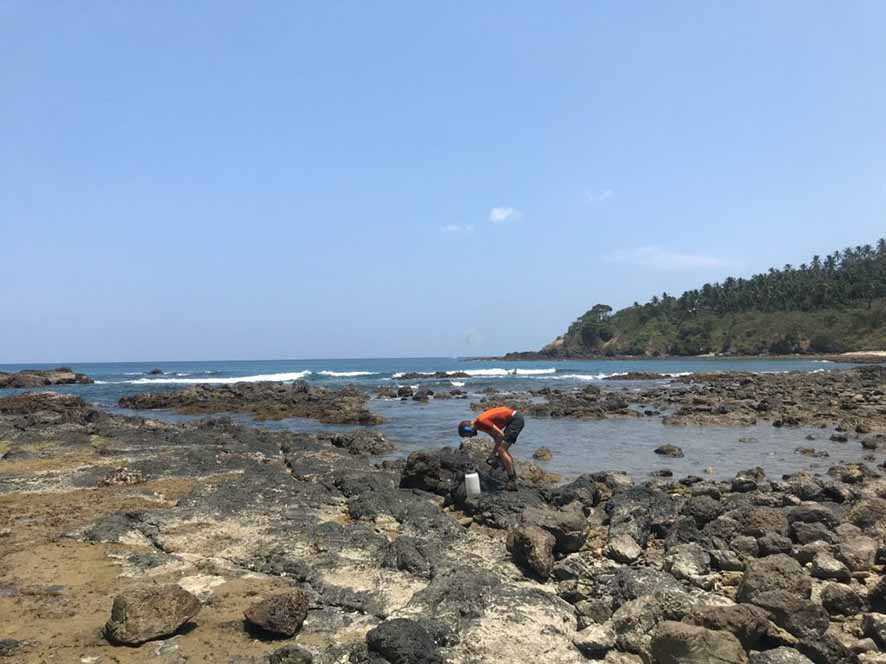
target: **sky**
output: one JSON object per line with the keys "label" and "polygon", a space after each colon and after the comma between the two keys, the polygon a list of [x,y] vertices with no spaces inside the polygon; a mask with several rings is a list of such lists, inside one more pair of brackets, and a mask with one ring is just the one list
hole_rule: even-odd
{"label": "sky", "polygon": [[618,307],[732,276],[747,275],[886,236],[886,2],[774,2],[345,2],[43,2],[0,0],[0,362],[56,362],[490,355],[542,347],[596,302]]}

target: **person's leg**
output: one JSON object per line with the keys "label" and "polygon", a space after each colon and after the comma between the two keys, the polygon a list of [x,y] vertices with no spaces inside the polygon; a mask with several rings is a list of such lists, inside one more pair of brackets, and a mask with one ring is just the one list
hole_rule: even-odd
{"label": "person's leg", "polygon": [[509,452],[510,446],[514,444],[523,428],[524,421],[522,416],[518,412],[504,430],[504,437],[499,455],[506,470],[509,478],[506,488],[510,490],[516,490],[516,473],[514,468],[513,459]]}

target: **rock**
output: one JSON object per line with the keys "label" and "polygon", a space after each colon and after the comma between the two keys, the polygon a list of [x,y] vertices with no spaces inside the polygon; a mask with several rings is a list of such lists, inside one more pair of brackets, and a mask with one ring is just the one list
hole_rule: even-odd
{"label": "rock", "polygon": [[563,555],[579,551],[585,543],[587,536],[587,520],[583,513],[576,509],[554,510],[536,507],[530,507],[521,514],[521,525],[529,526],[531,525],[541,527],[555,537],[555,553]]}
{"label": "rock", "polygon": [[11,658],[22,648],[23,642],[12,639],[0,639],[0,658]]}
{"label": "rock", "polygon": [[710,572],[710,555],[702,549],[700,545],[693,543],[676,545],[669,549],[665,557],[664,568],[676,578],[682,580],[691,581]]}
{"label": "rock", "polygon": [[701,528],[721,515],[724,509],[720,501],[706,495],[696,495],[689,499],[683,507],[681,513],[694,519],[698,527]]}
{"label": "rock", "polygon": [[851,507],[847,515],[847,520],[854,525],[864,530],[875,529],[882,531],[885,523],[886,525],[886,500],[879,498],[867,498],[860,500]]}
{"label": "rock", "polygon": [[443,664],[443,660],[432,637],[418,622],[407,619],[399,618],[386,621],[369,631],[366,635],[366,641],[369,651],[382,656],[391,664]]}
{"label": "rock", "polygon": [[755,468],[738,472],[732,482],[732,490],[735,492],[748,492],[756,490],[765,479],[765,473],[761,467],[755,467]]}
{"label": "rock", "polygon": [[714,630],[724,630],[734,634],[746,650],[757,649],[763,647],[771,632],[772,627],[766,611],[759,607],[747,604],[737,604],[728,606],[706,606],[695,609],[685,621],[692,624]]}
{"label": "rock", "polygon": [[866,571],[871,569],[875,565],[878,546],[877,540],[864,535],[852,535],[847,537],[838,545],[837,558],[846,564],[851,571]]}
{"label": "rock", "polygon": [[848,435],[841,433],[835,433],[830,436],[830,441],[834,442],[843,443],[848,442]]}
{"label": "rock", "polygon": [[791,535],[796,542],[800,544],[806,544],[811,542],[820,541],[831,543],[835,543],[838,539],[835,533],[829,529],[823,523],[813,523],[795,522],[790,525]]}
{"label": "rock", "polygon": [[886,614],[886,576],[882,576],[879,580],[868,592],[868,601],[872,611]]}
{"label": "rock", "polygon": [[757,539],[759,555],[762,557],[778,554],[789,554],[794,546],[791,540],[777,533],[770,532]]}
{"label": "rock", "polygon": [[864,600],[853,590],[849,586],[838,583],[829,583],[822,589],[820,597],[822,604],[829,614],[835,615],[852,616],[862,611],[864,607]]}
{"label": "rock", "polygon": [[792,648],[784,647],[780,647],[762,652],[751,653],[749,659],[750,664],[814,664],[811,660],[806,657]]}
{"label": "rock", "polygon": [[288,645],[274,651],[267,656],[267,664],[313,664],[313,655],[308,651],[294,645]]}
{"label": "rock", "polygon": [[163,373],[162,369],[156,368],[152,368],[148,373],[148,375],[162,375]]}
{"label": "rock", "polygon": [[635,562],[642,554],[642,550],[635,540],[629,535],[625,534],[621,534],[610,538],[606,547],[606,556],[622,564],[629,564]]}
{"label": "rock", "polygon": [[402,386],[397,389],[396,395],[401,398],[411,398],[413,395],[413,388],[406,386]]}
{"label": "rock", "polygon": [[872,438],[867,439],[863,439],[861,442],[863,449],[868,450],[876,450],[878,447],[878,441]]}
{"label": "rock", "polygon": [[830,529],[837,527],[840,523],[840,519],[835,514],[833,510],[823,505],[815,503],[809,504],[808,503],[792,507],[787,513],[787,519],[790,524],[794,524],[800,522],[809,524],[816,523],[820,523]]}
{"label": "rock", "polygon": [[307,615],[308,599],[302,591],[296,589],[291,591],[271,596],[255,604],[246,610],[244,616],[250,624],[272,635],[284,637],[293,637],[301,627]]}
{"label": "rock", "polygon": [[97,486],[102,487],[124,485],[131,485],[143,483],[145,480],[141,472],[137,470],[132,470],[126,467],[119,467],[98,481]]}
{"label": "rock", "polygon": [[850,578],[850,570],[842,563],[829,554],[824,552],[820,552],[813,557],[811,572],[814,577],[821,579],[830,579],[846,581]]}
{"label": "rock", "polygon": [[732,550],[713,549],[708,552],[711,557],[711,560],[714,567],[722,571],[744,571],[745,565],[740,556]]}
{"label": "rock", "polygon": [[613,630],[607,625],[591,625],[582,630],[577,632],[573,638],[573,643],[584,656],[594,659],[600,659],[604,657],[608,651],[612,650],[616,644],[616,639]]}
{"label": "rock", "polygon": [[168,584],[141,588],[127,591],[114,598],[110,619],[105,626],[105,634],[109,641],[120,644],[135,645],[172,634],[198,614],[201,608],[199,600],[192,594],[174,584]]}
{"label": "rock", "polygon": [[507,548],[511,553],[513,562],[520,568],[533,574],[545,581],[551,574],[553,567],[553,551],[555,543],[555,537],[545,530],[537,526],[523,526],[511,530],[508,535]]}
{"label": "rock", "polygon": [[51,370],[24,370],[14,373],[0,372],[0,388],[30,388],[54,385],[73,384],[87,384],[95,382],[91,378],[83,374],[77,373],[69,368],[64,367]]}
{"label": "rock", "polygon": [[749,564],[738,588],[736,597],[739,602],[756,603],[756,599],[763,593],[770,592],[774,590],[783,590],[797,595],[802,598],[807,598],[811,595],[812,584],[804,568],[795,560],[783,554],[779,554],[753,561]]}
{"label": "rock", "polygon": [[716,631],[697,626],[671,621],[665,621],[658,624],[651,641],[651,652],[657,664],[709,664],[713,662],[720,664],[748,664],[747,656],[735,636],[725,631]]}
{"label": "rock", "polygon": [[665,444],[655,449],[654,452],[659,455],[675,458],[684,458],[684,453],[682,449],[676,446],[669,444]]}
{"label": "rock", "polygon": [[430,398],[434,393],[433,391],[425,387],[421,387],[412,395],[412,400],[422,402],[428,402]]}
{"label": "rock", "polygon": [[868,637],[872,638],[881,648],[886,648],[886,615],[878,613],[869,613],[864,615],[862,625],[863,634]]}
{"label": "rock", "polygon": [[756,595],[753,603],[767,610],[773,617],[775,623],[800,639],[813,639],[823,636],[829,625],[829,617],[824,608],[808,599],[784,590],[769,590]]}
{"label": "rock", "polygon": [[553,455],[550,449],[542,447],[537,449],[533,452],[532,457],[537,460],[545,461],[549,461]]}
{"label": "rock", "polygon": [[266,382],[226,384],[222,385],[194,385],[180,390],[139,394],[120,398],[119,405],[124,408],[139,409],[171,409],[180,414],[198,414],[238,412],[250,414],[259,420],[276,420],[294,417],[305,417],[332,424],[380,424],[384,419],[368,410],[368,394],[352,387],[333,389],[309,385],[302,380],[290,384]]}

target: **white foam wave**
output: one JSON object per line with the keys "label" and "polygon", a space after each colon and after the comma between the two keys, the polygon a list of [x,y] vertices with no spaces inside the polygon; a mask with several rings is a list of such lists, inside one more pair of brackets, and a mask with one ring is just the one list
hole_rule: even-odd
{"label": "white foam wave", "polygon": [[466,382],[460,381],[450,380],[450,384],[455,387],[461,387],[465,386]]}
{"label": "white foam wave", "polygon": [[354,377],[376,375],[378,372],[362,371],[342,371],[344,372],[328,371],[324,370],[324,371],[317,372],[321,375],[331,377]]}
{"label": "white foam wave", "polygon": [[[473,369],[448,371],[444,372],[447,376],[451,376],[465,374],[472,377],[495,377],[518,376],[524,376],[547,375],[556,373],[557,368],[531,369],[517,369],[492,368],[488,369]],[[408,372],[426,376],[435,376],[438,372]],[[392,378],[402,378],[407,372],[399,372],[392,374]]]}
{"label": "white foam wave", "polygon": [[158,384],[231,384],[243,382],[262,382],[266,381],[275,382],[281,382],[294,381],[303,378],[311,373],[311,371],[303,371],[299,372],[291,372],[235,377],[203,378],[141,378],[122,382],[133,384],[145,384],[149,385]]}

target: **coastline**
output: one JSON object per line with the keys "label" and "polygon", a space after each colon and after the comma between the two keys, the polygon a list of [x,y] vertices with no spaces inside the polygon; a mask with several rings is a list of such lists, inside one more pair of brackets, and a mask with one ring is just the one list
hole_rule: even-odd
{"label": "coastline", "polygon": [[823,361],[838,363],[867,364],[877,364],[886,363],[886,351],[857,351],[839,354],[794,354],[774,355],[770,354],[744,355],[709,354],[695,355],[667,355],[649,356],[627,355],[552,355],[539,352],[528,351],[511,353],[500,356],[475,356],[459,358],[463,361],[549,361],[553,362],[572,361],[645,361],[668,360],[688,360],[709,359],[723,361],[738,360],[761,360],[784,361],[798,360]]}

